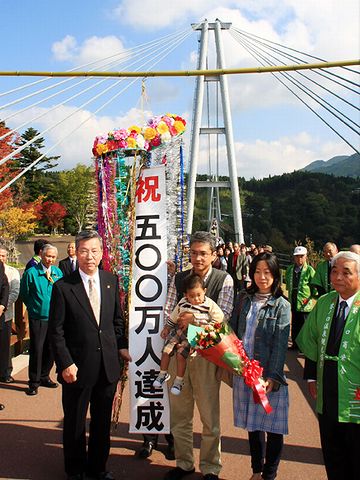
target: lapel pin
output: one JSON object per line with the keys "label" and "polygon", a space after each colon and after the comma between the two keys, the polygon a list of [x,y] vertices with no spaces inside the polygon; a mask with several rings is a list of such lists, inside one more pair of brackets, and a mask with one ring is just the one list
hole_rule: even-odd
{"label": "lapel pin", "polygon": [[110,285],[107,285],[108,290],[110,287]]}

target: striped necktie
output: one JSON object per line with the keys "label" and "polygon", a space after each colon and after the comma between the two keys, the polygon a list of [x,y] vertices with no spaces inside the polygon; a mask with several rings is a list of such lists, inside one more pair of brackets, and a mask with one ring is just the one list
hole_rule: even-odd
{"label": "striped necktie", "polygon": [[97,290],[95,286],[95,281],[93,278],[89,278],[89,298],[95,318],[98,325],[99,325],[100,321],[100,301],[99,296]]}

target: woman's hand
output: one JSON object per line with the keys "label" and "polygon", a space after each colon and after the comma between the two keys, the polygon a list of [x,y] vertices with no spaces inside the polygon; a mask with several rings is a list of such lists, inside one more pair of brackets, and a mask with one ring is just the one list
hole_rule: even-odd
{"label": "woman's hand", "polygon": [[274,382],[275,383],[273,379],[269,378],[267,378],[265,383],[266,393],[267,394],[271,392],[274,386]]}

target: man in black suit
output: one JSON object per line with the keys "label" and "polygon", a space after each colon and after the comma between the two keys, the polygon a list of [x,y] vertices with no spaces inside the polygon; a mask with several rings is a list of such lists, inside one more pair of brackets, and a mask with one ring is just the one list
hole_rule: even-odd
{"label": "man in black suit", "polygon": [[[124,322],[121,316],[117,278],[112,273],[97,269],[102,255],[102,244],[100,236],[95,231],[85,231],[76,236],[76,252],[79,265],[79,269],[55,284],[52,296],[49,323],[50,334],[58,373],[58,377],[63,389],[62,397],[64,414],[63,438],[65,469],[69,480],[81,480],[85,477],[100,480],[113,480],[113,475],[105,470],[110,448],[110,432],[112,404],[117,382],[120,374],[120,357],[126,361],[131,361],[127,348],[127,341]],[[89,402],[91,416],[88,446],[86,453],[85,421]]]}
{"label": "man in black suit", "polygon": [[[8,305],[9,290],[9,286],[7,278],[5,274],[5,270],[4,265],[2,261],[0,261],[0,322],[4,322],[4,313],[6,309],[7,303]],[[3,410],[5,408],[3,404],[0,403],[0,410]]]}
{"label": "man in black suit", "polygon": [[70,242],[67,247],[67,249],[68,257],[59,261],[59,267],[62,272],[64,276],[69,275],[78,268],[78,263],[76,255],[76,251],[75,242]]}

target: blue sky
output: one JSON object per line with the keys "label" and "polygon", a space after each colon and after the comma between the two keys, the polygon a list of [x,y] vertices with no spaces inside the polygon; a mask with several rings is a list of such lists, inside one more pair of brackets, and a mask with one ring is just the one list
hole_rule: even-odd
{"label": "blue sky", "polygon": [[[167,2],[140,0],[106,0],[49,2],[44,0],[7,2],[0,0],[1,18],[2,70],[64,71],[121,52],[127,53],[136,47],[167,36],[171,40],[159,43],[159,58],[171,47],[176,32],[189,33],[180,45],[153,67],[154,53],[140,60],[151,70],[169,70],[194,69],[198,42],[197,34],[191,31],[191,24],[199,22],[206,18],[210,21],[219,18],[242,30],[331,61],[360,58],[359,26],[360,14],[358,0],[265,0],[222,0],[188,0]],[[352,150],[324,125],[269,74],[229,77],[238,174],[247,178],[279,174],[300,168],[317,159],[328,159],[335,155],[352,154]],[[91,164],[91,148],[94,137],[116,127],[127,127],[134,123],[141,124],[144,117],[170,112],[181,114],[191,121],[195,78],[157,78],[146,80],[146,89],[149,100],[142,113],[140,100],[141,84],[139,80],[130,85],[130,80],[120,83],[116,91],[126,86],[126,90],[95,115],[95,111],[101,104],[101,98],[81,108],[84,98],[80,97],[46,113],[56,104],[66,101],[70,96],[91,84],[86,82],[42,104],[30,106],[42,96],[35,96],[0,111],[0,118],[12,117],[5,122],[12,129],[29,122],[19,129],[20,133],[28,126],[47,131],[45,135],[47,148],[61,141],[50,154],[61,154],[60,168],[70,168],[77,163]],[[226,64],[229,68],[253,66],[257,64],[242,47],[226,32],[223,37]],[[41,83],[29,89],[0,97],[0,107],[59,80]],[[0,77],[0,94],[35,79]],[[209,151],[203,143],[200,168],[203,173],[207,171],[208,158],[214,163],[214,146]],[[115,80],[108,80],[84,97],[87,101]],[[359,105],[358,97],[339,88],[338,94]],[[347,133],[348,138],[359,148],[359,138]],[[324,97],[343,110],[344,105],[335,103],[333,96]],[[220,173],[227,174],[226,165],[220,163]],[[15,112],[27,106],[32,107],[13,116]],[[359,120],[353,112],[348,111],[354,121]],[[188,133],[184,139],[189,146]],[[220,156],[225,148],[220,145]],[[72,85],[77,79],[63,85]],[[82,127],[73,131],[82,122]],[[210,63],[214,60],[210,53]]]}

